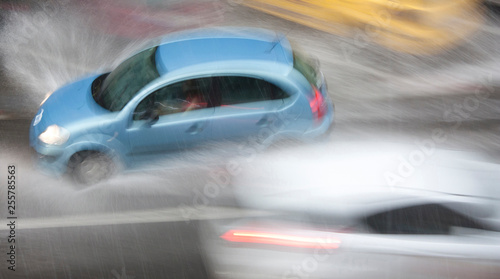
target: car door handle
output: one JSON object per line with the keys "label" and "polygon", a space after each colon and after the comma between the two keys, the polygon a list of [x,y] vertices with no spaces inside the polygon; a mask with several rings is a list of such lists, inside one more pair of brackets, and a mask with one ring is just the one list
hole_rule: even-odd
{"label": "car door handle", "polygon": [[266,127],[274,121],[271,118],[270,120],[268,116],[266,116],[262,118],[255,124],[258,126],[262,127]]}
{"label": "car door handle", "polygon": [[186,133],[193,134],[191,135],[197,134],[203,131],[204,127],[205,126],[200,123],[195,123],[186,130]]}

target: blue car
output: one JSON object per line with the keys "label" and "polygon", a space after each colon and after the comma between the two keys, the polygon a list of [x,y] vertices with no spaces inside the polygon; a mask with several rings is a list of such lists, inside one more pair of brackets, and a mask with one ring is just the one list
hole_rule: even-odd
{"label": "blue car", "polygon": [[57,90],[42,104],[32,122],[30,129],[30,144],[36,152],[39,164],[42,168],[55,175],[70,174],[79,182],[87,184],[96,182],[105,178],[119,166],[121,170],[137,169],[149,162],[183,150],[188,150],[208,142],[241,141],[251,137],[257,138],[256,142],[267,144],[283,138],[313,139],[326,134],[333,123],[333,105],[328,95],[326,84],[316,62],[293,50],[285,35],[262,29],[222,28],[195,30],[172,34],[158,45],[142,51],[127,59],[110,73],[93,75],[67,85]]}

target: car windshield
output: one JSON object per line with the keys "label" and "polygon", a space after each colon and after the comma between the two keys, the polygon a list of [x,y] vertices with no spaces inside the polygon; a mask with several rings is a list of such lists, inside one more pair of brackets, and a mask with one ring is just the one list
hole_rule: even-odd
{"label": "car windshield", "polygon": [[141,88],[159,76],[155,61],[155,55],[157,47],[154,47],[143,51],[131,57],[122,63],[105,78],[101,86],[94,87],[92,94],[97,103],[103,107],[111,111],[119,111],[136,95]]}

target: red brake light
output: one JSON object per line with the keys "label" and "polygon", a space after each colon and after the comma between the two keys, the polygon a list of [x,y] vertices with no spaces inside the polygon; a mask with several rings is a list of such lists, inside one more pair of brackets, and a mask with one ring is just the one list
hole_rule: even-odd
{"label": "red brake light", "polygon": [[325,232],[317,232],[318,234],[311,236],[292,234],[286,233],[288,234],[250,230],[230,230],[221,236],[221,238],[231,242],[252,243],[266,244],[275,245],[295,247],[306,248],[334,249],[338,248],[341,242],[338,238],[333,238]]}
{"label": "red brake light", "polygon": [[325,113],[324,108],[324,99],[320,91],[313,85],[312,86],[312,87],[314,91],[314,98],[310,100],[310,105],[313,116],[315,120],[319,120],[323,117]]}

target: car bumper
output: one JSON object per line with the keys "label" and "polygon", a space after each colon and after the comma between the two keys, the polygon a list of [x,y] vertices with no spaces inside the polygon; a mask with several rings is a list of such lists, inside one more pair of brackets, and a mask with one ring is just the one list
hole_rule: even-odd
{"label": "car bumper", "polygon": [[31,156],[36,168],[43,173],[48,175],[59,176],[63,175],[67,169],[67,160],[64,156],[64,153],[50,152],[41,148],[32,147],[31,150],[32,156]]}
{"label": "car bumper", "polygon": [[34,162],[36,168],[43,173],[48,175],[59,176],[63,175],[66,172],[68,159],[65,155],[65,149],[60,146],[49,146],[44,144],[39,141],[35,134],[33,127],[31,127],[30,132],[30,147],[32,161]]}

